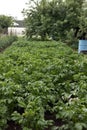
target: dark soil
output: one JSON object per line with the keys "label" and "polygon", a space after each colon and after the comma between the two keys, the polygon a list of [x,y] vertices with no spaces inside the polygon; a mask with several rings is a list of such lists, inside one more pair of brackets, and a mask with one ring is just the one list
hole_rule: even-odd
{"label": "dark soil", "polygon": [[11,45],[12,44],[8,45],[2,48],[0,48],[0,54],[2,52],[7,48],[11,46]]}
{"label": "dark soil", "polygon": [[[63,125],[63,121],[60,119],[56,119],[55,114],[56,113],[50,113],[48,110],[45,114],[45,120],[53,120],[53,125],[49,126],[47,126],[49,127],[44,129],[47,130],[51,130],[52,126],[62,126]],[[8,127],[4,130],[22,130],[21,126],[18,124],[17,124],[13,121],[8,121]]]}
{"label": "dark soil", "polygon": [[0,48],[0,52],[3,52],[5,50],[2,48]]}
{"label": "dark soil", "polygon": [[12,121],[8,121],[8,127],[4,130],[22,130],[21,126]]}
{"label": "dark soil", "polygon": [[44,130],[51,130],[52,126],[62,126],[63,125],[63,121],[60,119],[56,119],[55,114],[56,113],[50,113],[48,110],[45,114],[45,119],[48,120],[53,120],[53,125],[51,126],[47,126],[49,127]]}

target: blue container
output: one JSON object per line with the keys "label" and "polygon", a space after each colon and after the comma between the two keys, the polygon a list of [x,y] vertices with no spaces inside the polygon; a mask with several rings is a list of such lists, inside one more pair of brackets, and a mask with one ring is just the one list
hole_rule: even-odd
{"label": "blue container", "polygon": [[78,53],[82,52],[84,52],[82,53],[87,52],[87,40],[79,40],[79,42]]}

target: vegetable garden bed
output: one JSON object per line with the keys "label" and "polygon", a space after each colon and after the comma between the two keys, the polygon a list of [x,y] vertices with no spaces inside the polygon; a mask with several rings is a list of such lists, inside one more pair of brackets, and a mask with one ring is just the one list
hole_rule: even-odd
{"label": "vegetable garden bed", "polygon": [[7,36],[9,35],[0,37],[0,52],[1,52],[6,48],[10,46],[15,40],[16,42],[18,38],[16,37],[18,36]]}
{"label": "vegetable garden bed", "polygon": [[87,57],[82,54],[78,54],[70,48],[63,43],[51,42],[36,42],[22,41],[22,40],[16,42],[4,52],[0,56],[0,130],[10,130],[11,126],[17,130],[87,130],[87,68]]}

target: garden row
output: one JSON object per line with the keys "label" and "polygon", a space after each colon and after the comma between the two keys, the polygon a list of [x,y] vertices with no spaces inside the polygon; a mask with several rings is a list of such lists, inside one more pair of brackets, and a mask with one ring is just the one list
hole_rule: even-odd
{"label": "garden row", "polygon": [[6,130],[10,129],[11,122],[15,125],[15,129],[26,130],[87,130],[87,57],[82,54],[78,54],[70,48],[63,43],[51,42],[35,42],[21,41],[17,41],[9,48],[2,54],[0,54],[0,130]]}
{"label": "garden row", "polygon": [[10,45],[15,41],[17,40],[17,37],[15,36],[3,36],[1,37],[0,38],[0,52],[4,50],[2,49],[4,49]]}

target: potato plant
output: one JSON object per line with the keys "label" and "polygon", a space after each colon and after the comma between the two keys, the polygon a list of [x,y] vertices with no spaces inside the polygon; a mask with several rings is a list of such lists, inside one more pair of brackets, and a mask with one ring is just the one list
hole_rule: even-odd
{"label": "potato plant", "polygon": [[15,41],[17,41],[17,36],[1,36],[0,39],[0,53],[2,51],[10,45]]}
{"label": "potato plant", "polygon": [[64,44],[65,43],[51,41],[45,42],[36,42],[32,41],[32,42],[20,40],[16,42],[11,46],[2,54],[0,54],[0,130],[7,130],[9,123],[7,123],[12,121],[19,125],[22,130],[47,130],[48,127],[51,130],[87,130],[87,68],[87,55],[79,54]]}

